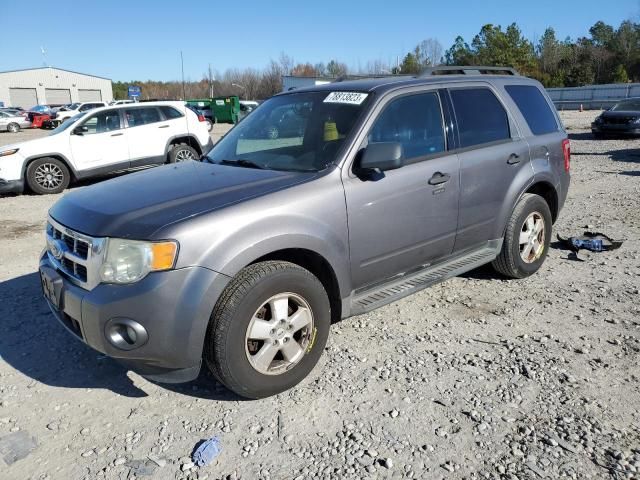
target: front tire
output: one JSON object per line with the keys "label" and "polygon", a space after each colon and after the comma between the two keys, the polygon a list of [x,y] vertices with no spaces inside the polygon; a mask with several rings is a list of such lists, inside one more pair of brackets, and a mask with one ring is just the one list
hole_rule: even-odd
{"label": "front tire", "polygon": [[539,270],[547,255],[551,238],[552,228],[552,217],[548,204],[541,196],[534,194],[524,194],[514,209],[506,229],[501,252],[492,263],[493,268],[498,272],[509,278],[520,279],[531,275]]}
{"label": "front tire", "polygon": [[330,306],[327,294],[321,282],[307,270],[292,263],[281,261],[267,261],[247,266],[231,281],[217,302],[211,317],[204,349],[204,357],[207,365],[215,377],[229,389],[241,396],[249,398],[262,398],[280,393],[296,385],[310,373],[320,358],[328,337],[331,320]]}
{"label": "front tire", "polygon": [[27,184],[33,192],[42,195],[60,193],[69,186],[71,176],[68,168],[63,162],[55,158],[50,157],[46,157],[35,160],[28,165],[26,173]]}
{"label": "front tire", "polygon": [[20,130],[20,126],[16,123],[9,123],[7,126],[7,131],[11,133],[18,133]]}

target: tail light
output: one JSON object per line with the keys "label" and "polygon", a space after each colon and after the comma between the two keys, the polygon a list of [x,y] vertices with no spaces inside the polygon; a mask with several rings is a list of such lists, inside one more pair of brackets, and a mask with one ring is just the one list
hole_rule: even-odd
{"label": "tail light", "polygon": [[562,142],[562,146],[564,158],[564,168],[567,173],[570,169],[570,164],[571,154],[570,143],[569,139],[564,139]]}
{"label": "tail light", "polygon": [[198,120],[201,122],[205,122],[206,120],[204,116],[205,115],[199,114],[198,115]]}

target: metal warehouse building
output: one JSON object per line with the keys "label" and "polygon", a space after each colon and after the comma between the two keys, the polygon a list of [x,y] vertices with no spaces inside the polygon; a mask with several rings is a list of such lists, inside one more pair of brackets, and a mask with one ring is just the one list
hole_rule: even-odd
{"label": "metal warehouse building", "polygon": [[5,106],[20,107],[27,109],[38,104],[60,105],[74,102],[95,101],[111,101],[113,97],[111,79],[50,67],[37,68],[0,72],[0,100]]}

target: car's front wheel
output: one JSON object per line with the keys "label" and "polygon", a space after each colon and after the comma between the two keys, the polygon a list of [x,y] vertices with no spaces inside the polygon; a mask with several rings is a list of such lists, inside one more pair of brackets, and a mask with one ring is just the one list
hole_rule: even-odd
{"label": "car's front wheel", "polygon": [[281,261],[267,261],[251,265],[242,270],[229,284],[216,304],[209,325],[204,353],[207,365],[216,378],[228,388],[239,395],[249,398],[261,398],[280,393],[296,385],[311,372],[321,355],[328,337],[331,318],[328,296],[321,282],[309,271],[292,263]]}
{"label": "car's front wheel", "polygon": [[69,186],[71,178],[69,170],[63,162],[55,158],[46,157],[35,160],[28,165],[26,174],[26,178],[29,188],[35,193],[43,195],[46,194],[55,194],[60,193]]}
{"label": "car's front wheel", "polygon": [[552,218],[549,206],[541,196],[534,194],[524,194],[514,209],[506,229],[501,252],[492,264],[495,270],[504,275],[511,278],[523,278],[533,274],[541,267],[547,255],[551,238],[552,224]]}
{"label": "car's front wheel", "polygon": [[7,125],[7,131],[11,133],[16,133],[20,131],[20,127],[19,124],[15,123],[12,122]]}

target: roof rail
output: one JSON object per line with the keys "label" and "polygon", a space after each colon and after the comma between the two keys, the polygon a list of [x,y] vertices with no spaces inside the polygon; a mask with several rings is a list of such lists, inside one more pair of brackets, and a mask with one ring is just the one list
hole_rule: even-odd
{"label": "roof rail", "polygon": [[517,70],[511,67],[489,66],[437,66],[426,68],[418,77],[425,77],[439,75],[509,75],[518,76],[519,74]]}

